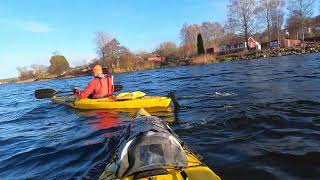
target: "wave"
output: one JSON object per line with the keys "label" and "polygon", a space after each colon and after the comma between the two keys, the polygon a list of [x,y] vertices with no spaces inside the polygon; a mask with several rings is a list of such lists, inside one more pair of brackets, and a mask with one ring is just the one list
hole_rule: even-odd
{"label": "wave", "polygon": [[209,94],[211,93],[209,93],[201,95],[186,96],[182,96],[178,97],[178,100],[188,99],[192,99],[207,98],[207,99],[214,98],[224,97],[237,96],[237,94],[236,93],[222,92],[215,92],[213,93]]}
{"label": "wave", "polygon": [[210,77],[212,76],[205,75],[203,76],[189,76],[181,77],[171,78],[167,79],[167,81],[171,81],[184,80],[196,80],[194,79],[199,80],[202,78],[205,78]]}

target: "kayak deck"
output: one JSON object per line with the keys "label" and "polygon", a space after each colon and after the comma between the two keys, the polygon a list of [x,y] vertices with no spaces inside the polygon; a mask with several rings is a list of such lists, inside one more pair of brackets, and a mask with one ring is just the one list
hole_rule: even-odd
{"label": "kayak deck", "polygon": [[[200,161],[194,154],[186,150],[185,151],[186,155],[187,154],[188,163],[188,167],[184,169],[185,172],[189,180],[220,180],[220,177],[213,172],[210,168],[206,166],[202,163]],[[185,180],[180,171],[181,170],[173,169],[168,169],[167,168],[168,174],[153,176],[152,177],[153,180]],[[124,178],[121,180],[132,180],[135,178],[132,176]],[[141,178],[141,180],[148,180],[148,178]]]}
{"label": "kayak deck", "polygon": [[[185,172],[189,180],[220,180],[222,179],[217,175],[208,167],[201,162],[197,156],[190,151],[186,149],[184,150],[187,156],[188,164],[186,168],[184,168],[184,172]],[[165,174],[152,176],[151,180],[185,180],[185,179],[182,175],[180,170],[179,169],[169,168],[165,168],[168,172]],[[104,172],[100,177],[99,180],[103,180],[116,179],[114,172],[115,170],[115,164],[111,165],[110,163],[106,168]],[[121,180],[134,180],[135,178],[134,176],[130,176],[120,179]],[[149,177],[145,178],[137,178],[140,180],[148,180],[151,178]]]}
{"label": "kayak deck", "polygon": [[114,100],[110,98],[94,99],[80,99],[74,96],[55,96],[50,99],[55,103],[68,105],[73,108],[80,109],[133,109],[142,108],[163,107],[167,107],[170,105],[171,99],[166,97],[152,96],[145,96],[143,97],[130,100],[124,100],[120,101]]}

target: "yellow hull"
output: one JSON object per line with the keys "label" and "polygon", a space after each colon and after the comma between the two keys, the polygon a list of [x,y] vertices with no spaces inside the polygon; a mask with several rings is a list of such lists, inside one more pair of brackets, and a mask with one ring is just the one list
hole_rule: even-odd
{"label": "yellow hull", "polygon": [[145,97],[129,100],[117,101],[109,98],[95,99],[79,99],[74,97],[76,96],[72,96],[60,97],[56,96],[50,99],[55,103],[68,105],[73,108],[80,109],[88,109],[86,110],[95,109],[129,109],[146,108],[163,107],[167,107],[170,105],[171,99],[166,97],[150,96],[143,96]]}
{"label": "yellow hull", "polygon": [[[202,163],[196,155],[189,151],[189,150],[185,149],[185,152],[187,156],[188,164],[184,171],[186,174],[189,180],[221,180],[221,178],[216,174],[208,167]],[[183,176],[181,175],[181,171],[177,169],[173,169],[167,168],[168,173],[163,175],[160,175],[152,176],[152,178],[149,177],[145,178],[141,178],[138,180],[150,180],[148,179],[157,180],[185,180]],[[112,171],[115,171],[111,168],[109,169],[105,169],[104,173],[100,176],[99,180],[115,179],[114,175]],[[134,180],[134,176],[131,176],[120,179],[121,180]]]}
{"label": "yellow hull", "polygon": [[[220,177],[213,172],[210,168],[206,166],[202,163],[200,161],[194,154],[189,152],[185,150],[188,160],[188,167],[184,169],[187,176],[189,180],[220,180]],[[185,180],[181,174],[179,170],[171,169],[172,170],[168,169],[167,168],[168,174],[155,176],[152,177],[152,180]],[[133,176],[132,176],[121,179],[122,180],[133,180]],[[148,178],[143,178],[139,180],[148,180]]]}

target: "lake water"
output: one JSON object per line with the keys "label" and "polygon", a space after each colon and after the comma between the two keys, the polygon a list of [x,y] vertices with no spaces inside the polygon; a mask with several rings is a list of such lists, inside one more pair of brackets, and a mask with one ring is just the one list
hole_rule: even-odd
{"label": "lake water", "polygon": [[[150,95],[164,95],[174,90],[182,107],[174,116],[169,117],[164,113],[157,114],[164,118],[175,118],[176,122],[170,125],[180,137],[192,149],[204,157],[203,161],[224,179],[318,179],[320,175],[320,54],[309,54],[248,61],[236,61],[209,65],[180,67],[154,70],[115,75],[115,84],[122,84],[126,91],[143,91]],[[88,170],[103,164],[108,153],[107,140],[120,134],[131,115],[127,113],[118,113],[102,111],[83,111],[71,109],[65,106],[53,104],[48,100],[35,100],[33,91],[40,88],[53,88],[59,90],[66,90],[72,84],[82,89],[92,77],[78,78],[40,82],[0,85],[0,177],[4,179],[62,179],[87,177]]]}

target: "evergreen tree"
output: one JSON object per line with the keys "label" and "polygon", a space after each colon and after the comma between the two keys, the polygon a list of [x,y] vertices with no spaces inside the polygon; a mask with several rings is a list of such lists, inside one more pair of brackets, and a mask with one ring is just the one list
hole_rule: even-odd
{"label": "evergreen tree", "polygon": [[205,54],[205,51],[203,42],[202,35],[199,33],[197,37],[197,41],[198,55]]}

